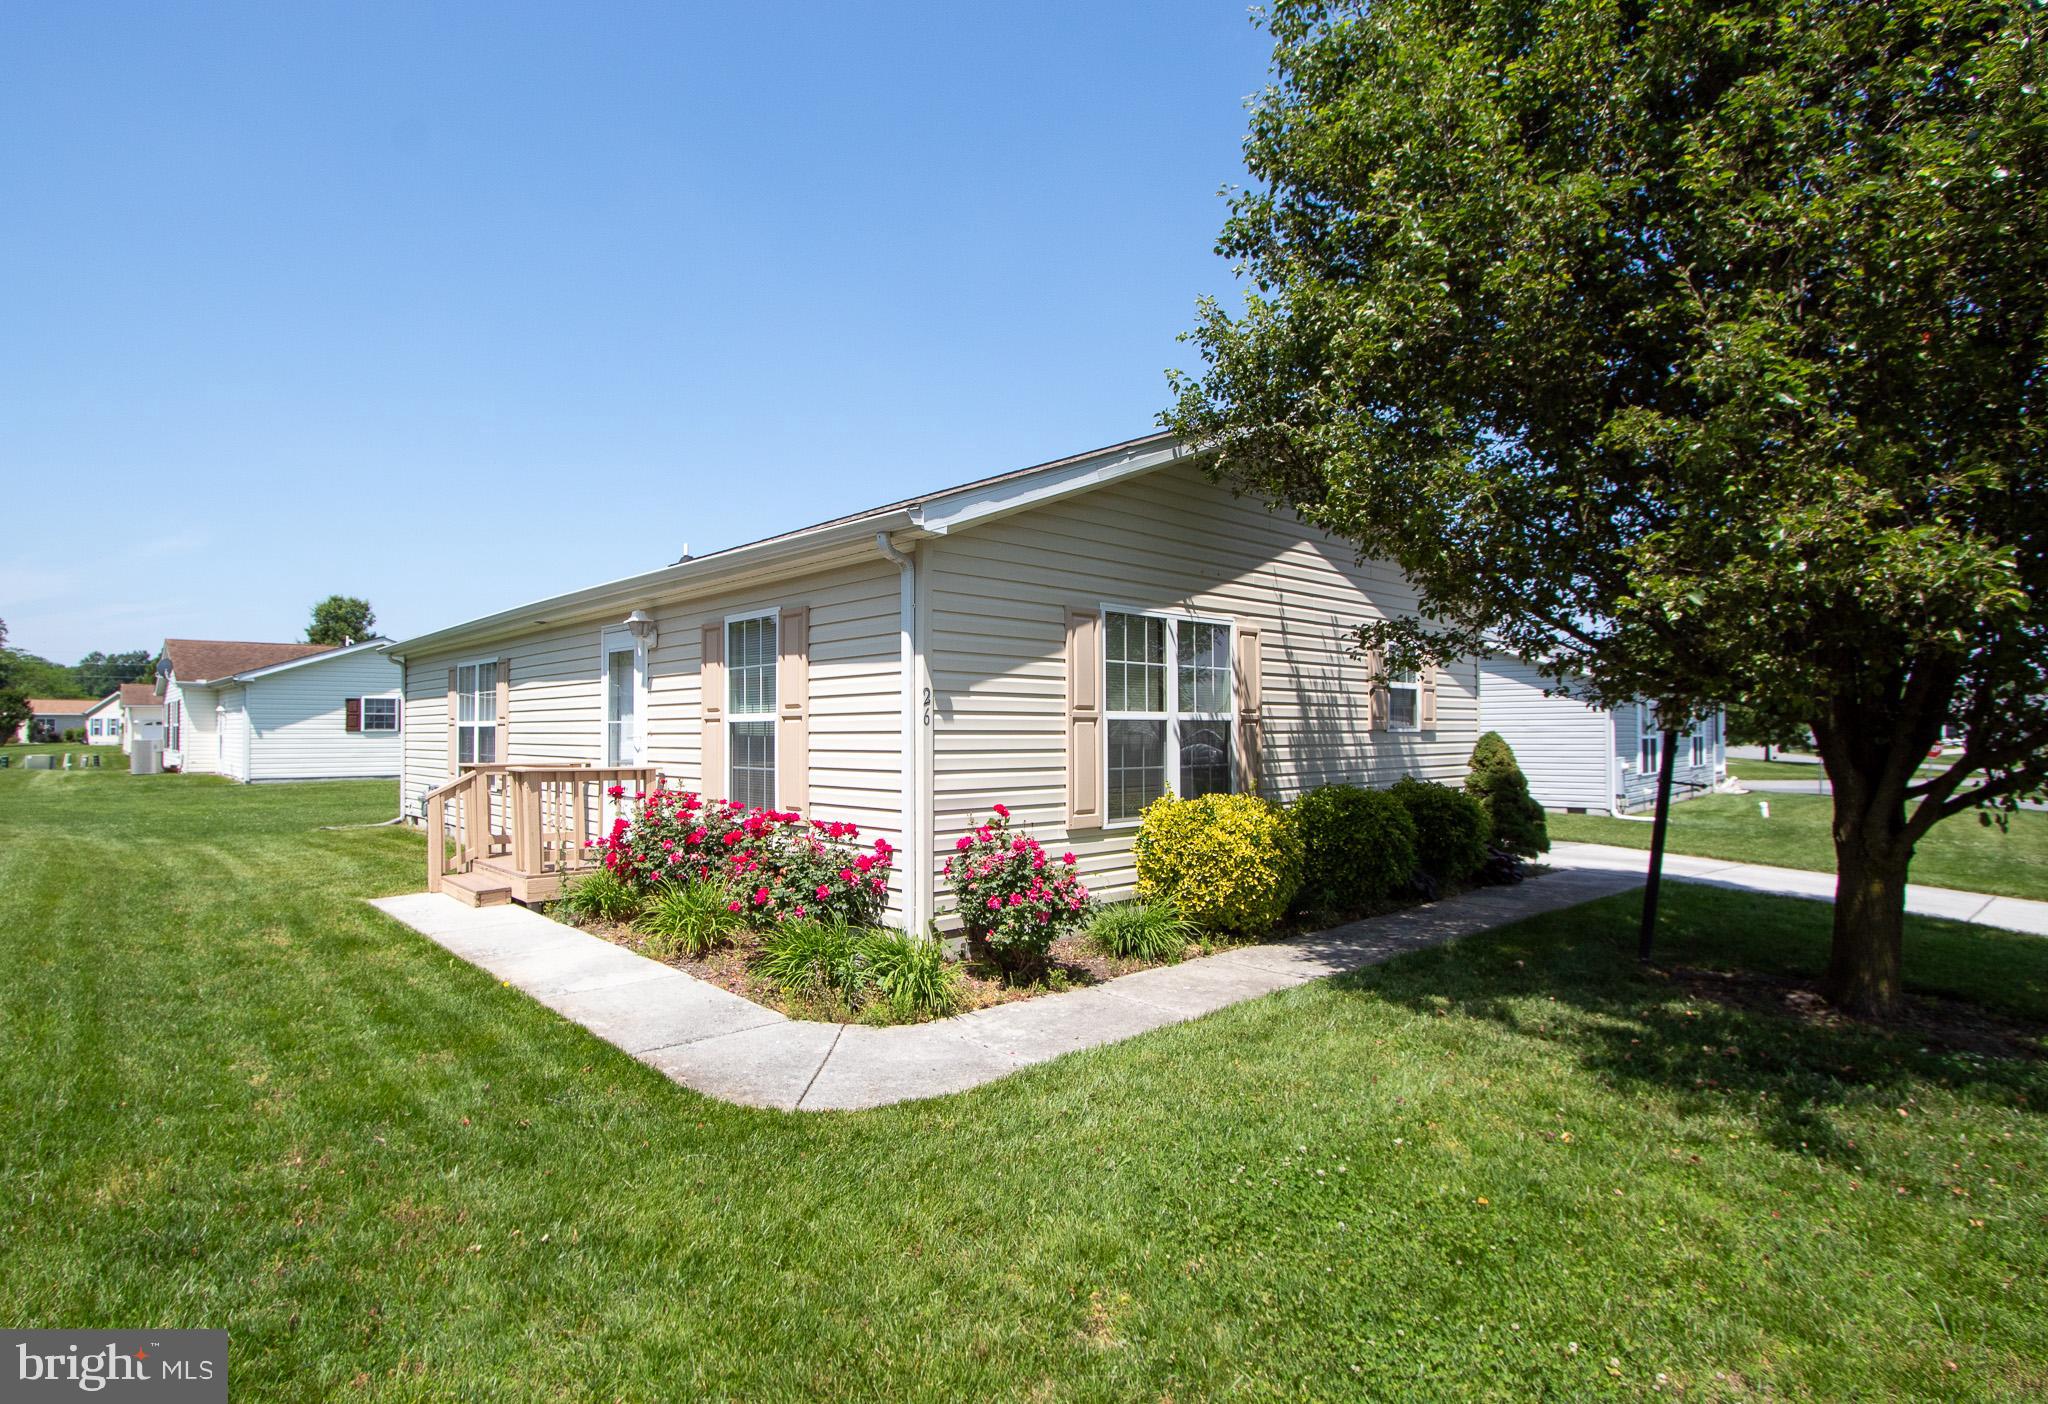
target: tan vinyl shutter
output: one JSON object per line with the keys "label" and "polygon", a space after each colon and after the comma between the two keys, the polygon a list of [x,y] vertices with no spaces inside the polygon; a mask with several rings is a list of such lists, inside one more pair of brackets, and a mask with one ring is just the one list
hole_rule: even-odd
{"label": "tan vinyl shutter", "polygon": [[1070,830],[1099,829],[1105,822],[1105,804],[1102,777],[1100,615],[1096,610],[1068,609],[1066,627],[1067,715],[1067,825]]}
{"label": "tan vinyl shutter", "polygon": [[511,660],[509,655],[502,655],[497,659],[496,682],[496,708],[494,756],[497,763],[502,764],[509,763],[510,687],[510,672]]}
{"label": "tan vinyl shutter", "polygon": [[459,772],[458,749],[458,673],[456,667],[449,667],[447,679],[447,778],[452,781]]}
{"label": "tan vinyl shutter", "polygon": [[345,698],[344,711],[345,732],[361,732],[362,703],[360,697]]}
{"label": "tan vinyl shutter", "polygon": [[1236,721],[1233,731],[1237,792],[1256,795],[1260,788],[1262,658],[1260,630],[1253,628],[1238,628],[1235,633],[1235,691]]}
{"label": "tan vinyl shutter", "polygon": [[700,688],[701,737],[700,742],[700,795],[706,799],[723,798],[726,790],[726,674],[724,660],[725,627],[722,621],[703,625],[701,637]]}
{"label": "tan vinyl shutter", "polygon": [[1434,730],[1437,726],[1438,704],[1438,671],[1433,664],[1426,662],[1421,666],[1418,676],[1418,727],[1423,730]]}
{"label": "tan vinyl shutter", "polygon": [[778,709],[777,750],[778,804],[785,810],[803,812],[808,809],[808,712],[809,690],[808,609],[803,607],[781,609],[777,632],[778,648],[777,687]]}
{"label": "tan vinyl shutter", "polygon": [[1369,729],[1376,731],[1388,729],[1390,705],[1383,651],[1375,648],[1367,650],[1365,662],[1369,692]]}

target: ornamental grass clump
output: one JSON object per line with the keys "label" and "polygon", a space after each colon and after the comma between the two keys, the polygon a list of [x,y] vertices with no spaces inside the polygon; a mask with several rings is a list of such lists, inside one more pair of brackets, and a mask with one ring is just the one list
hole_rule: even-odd
{"label": "ornamental grass clump", "polygon": [[[690,791],[661,789],[639,797],[635,814],[618,819],[600,846],[607,871],[643,892],[670,881],[721,881],[735,888],[733,899],[753,926],[809,919],[835,919],[855,927],[873,924],[885,907],[894,849],[879,838],[864,852],[856,846],[860,830],[852,823],[810,820],[796,812],[751,808],[734,800],[708,801]],[[615,799],[625,798],[621,786],[610,790]]]}
{"label": "ornamental grass clump", "polygon": [[947,960],[940,942],[895,930],[881,929],[865,933],[859,940],[863,994],[870,1005],[880,1004],[896,1022],[911,1022],[945,1017],[959,1011],[965,999],[959,967]]}
{"label": "ornamental grass clump", "polygon": [[630,920],[640,908],[643,898],[642,890],[607,869],[600,869],[568,882],[553,906],[573,921],[600,921],[617,922]]}
{"label": "ornamental grass clump", "polygon": [[632,923],[642,935],[642,948],[651,957],[667,961],[679,953],[696,960],[737,938],[749,926],[738,890],[721,879],[683,879],[658,885]]}
{"label": "ornamental grass clump", "polygon": [[1085,931],[1090,944],[1112,958],[1156,962],[1179,962],[1195,934],[1190,925],[1171,904],[1163,902],[1124,901],[1098,908],[1091,916]]}
{"label": "ornamental grass clump", "polygon": [[1075,872],[1076,856],[1070,852],[1051,859],[1034,837],[1010,832],[1011,815],[1005,806],[996,804],[989,820],[962,836],[944,867],[970,940],[1006,971],[1022,971],[1041,963],[1054,941],[1084,920],[1089,894]]}
{"label": "ornamental grass clump", "polygon": [[1320,916],[1344,916],[1367,909],[1408,884],[1416,869],[1418,833],[1407,807],[1392,793],[1339,783],[1321,787],[1301,796],[1290,809],[1303,841],[1304,879],[1297,906]]}
{"label": "ornamental grass clump", "polygon": [[1303,864],[1302,840],[1290,815],[1277,804],[1246,794],[1212,794],[1181,801],[1168,792],[1144,810],[1135,843],[1138,896],[1144,900],[1170,903],[1188,922],[1204,932],[1257,936],[1266,933],[1283,918],[1300,887]]}

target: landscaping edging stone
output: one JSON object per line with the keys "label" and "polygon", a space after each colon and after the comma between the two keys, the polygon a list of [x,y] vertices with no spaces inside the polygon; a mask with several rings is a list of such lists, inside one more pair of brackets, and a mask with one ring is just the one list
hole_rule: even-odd
{"label": "landscaping edging stone", "polygon": [[471,908],[444,894],[413,894],[372,900],[370,904],[689,1088],[730,1102],[788,1111],[854,1110],[960,1092],[1071,1052],[1112,1043],[1270,993],[1383,962],[1397,955],[1626,890],[1641,880],[1627,872],[1561,870],[1512,888],[1488,888],[1336,928],[1125,975],[1085,989],[1006,1003],[927,1023],[879,1028],[795,1020],[618,945],[520,907]]}

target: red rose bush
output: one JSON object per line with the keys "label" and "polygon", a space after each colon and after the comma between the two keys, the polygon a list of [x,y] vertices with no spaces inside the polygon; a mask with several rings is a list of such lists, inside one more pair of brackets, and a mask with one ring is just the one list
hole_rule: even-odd
{"label": "red rose bush", "polygon": [[1029,834],[1011,834],[1009,810],[995,804],[990,820],[962,836],[944,867],[970,939],[985,947],[998,962],[1016,969],[1040,961],[1057,938],[1076,927],[1085,917],[1089,895],[1074,871],[1076,860],[1071,852],[1052,859]]}
{"label": "red rose bush", "polygon": [[605,866],[618,878],[644,889],[665,881],[724,880],[739,894],[733,905],[759,926],[804,919],[830,921],[838,918],[858,928],[874,925],[885,907],[894,849],[878,837],[865,852],[856,846],[860,830],[852,823],[810,820],[793,811],[754,809],[736,801],[708,801],[689,791],[660,789],[640,797],[636,815],[619,818],[600,845]]}

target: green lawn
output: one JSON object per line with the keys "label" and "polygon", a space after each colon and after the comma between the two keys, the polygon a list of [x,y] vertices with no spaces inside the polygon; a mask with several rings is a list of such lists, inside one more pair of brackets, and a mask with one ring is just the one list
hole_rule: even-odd
{"label": "green lawn", "polygon": [[[1672,805],[1669,838],[1671,852],[1832,873],[1835,865],[1830,833],[1832,798],[1820,795],[1761,792],[1747,796],[1707,795]],[[1975,815],[1956,816],[1937,825],[1918,846],[1909,879],[1926,885],[2036,899],[2048,899],[2048,813],[2020,812],[2011,816],[2009,830],[1982,824]],[[1552,813],[1546,817],[1551,839],[1602,843],[1648,849],[1652,824],[1601,816]],[[1769,802],[1771,819],[1761,818],[1758,801]]]}
{"label": "green lawn", "polygon": [[10,769],[20,767],[25,757],[36,754],[62,755],[68,753],[75,757],[96,754],[101,757],[101,767],[127,770],[128,758],[119,746],[89,746],[83,743],[46,743],[10,744],[0,745],[0,756],[7,757]]}
{"label": "green lawn", "polygon": [[[19,1326],[115,1324],[230,1328],[236,1399],[1255,1399],[2038,1398],[2048,1391],[2048,1061],[2007,1044],[1981,1055],[1709,1003],[1632,962],[1634,897],[1622,897],[1053,1063],[955,1099],[823,1117],[742,1110],[686,1092],[361,904],[420,883],[421,840],[374,824],[393,809],[388,783],[244,788],[201,778],[7,772],[0,781],[0,1318]],[[1666,959],[1811,972],[1825,947],[1826,907],[1680,886],[1667,898]],[[1917,920],[1908,934],[1908,981],[2048,1021],[2048,942]]]}
{"label": "green lawn", "polygon": [[1825,769],[1818,764],[1776,761],[1732,759],[1727,762],[1728,773],[1735,778],[1746,780],[1788,780],[1817,782],[1826,780]]}

